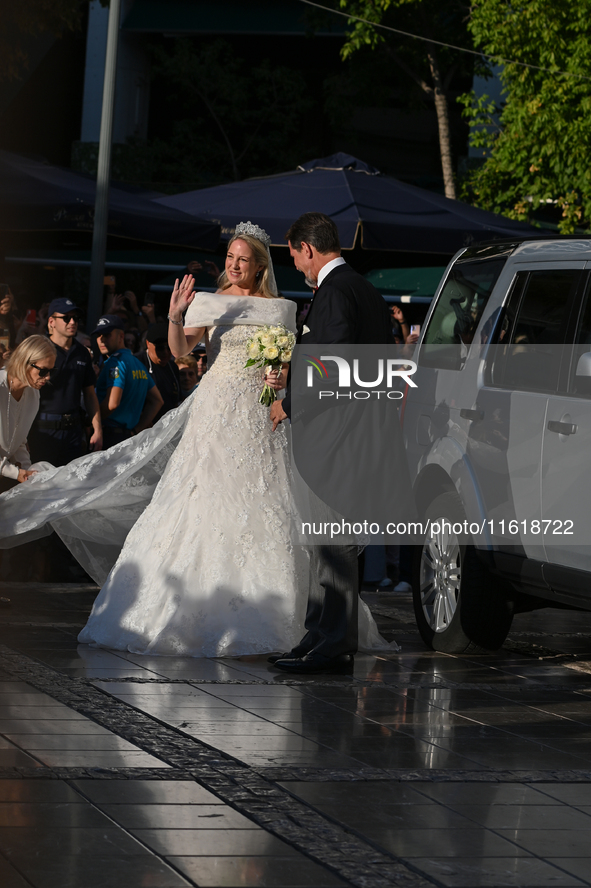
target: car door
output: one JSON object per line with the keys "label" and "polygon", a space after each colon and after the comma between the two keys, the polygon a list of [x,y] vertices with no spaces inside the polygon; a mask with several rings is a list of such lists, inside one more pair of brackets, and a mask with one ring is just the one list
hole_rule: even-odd
{"label": "car door", "polygon": [[591,348],[591,279],[586,280],[580,301],[580,309],[575,316],[568,342],[573,344],[564,351],[564,390],[549,398],[543,437],[542,468],[542,499],[543,539],[547,561],[552,564],[591,571],[591,523],[588,518],[591,504]]}
{"label": "car door", "polygon": [[559,389],[563,342],[567,333],[572,303],[583,273],[583,263],[570,263],[567,268],[548,263],[528,268],[520,267],[495,333],[496,342],[488,349],[484,377],[485,381],[470,412],[474,417],[468,437],[467,450],[477,478],[494,543],[501,549],[515,551],[534,559],[543,560],[545,556],[541,535],[529,533],[542,518],[542,452],[548,400]]}
{"label": "car door", "polygon": [[450,426],[455,432],[457,416],[452,415],[464,382],[463,368],[477,327],[498,279],[507,261],[508,249],[501,252],[485,250],[483,256],[470,251],[458,258],[450,268],[427,320],[417,358],[418,368],[415,379],[416,387],[407,394],[404,412],[404,430],[407,455],[413,479],[429,456],[431,449],[450,434]]}

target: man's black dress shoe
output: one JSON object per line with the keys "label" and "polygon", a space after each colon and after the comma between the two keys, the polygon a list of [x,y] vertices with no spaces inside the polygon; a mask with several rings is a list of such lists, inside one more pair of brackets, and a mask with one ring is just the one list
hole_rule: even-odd
{"label": "man's black dress shoe", "polygon": [[274,664],[281,659],[295,659],[306,655],[307,651],[303,651],[300,653],[298,653],[294,650],[291,651],[277,654],[272,654],[267,658],[267,662]]}
{"label": "man's black dress shoe", "polygon": [[284,672],[296,674],[310,674],[323,673],[346,672],[351,671],[354,663],[354,658],[352,654],[343,654],[332,658],[317,654],[308,654],[302,657],[278,659],[274,664],[276,668]]}
{"label": "man's black dress shoe", "polygon": [[292,652],[285,652],[283,653],[278,653],[272,654],[267,658],[267,662],[274,664],[279,660],[292,658]]}

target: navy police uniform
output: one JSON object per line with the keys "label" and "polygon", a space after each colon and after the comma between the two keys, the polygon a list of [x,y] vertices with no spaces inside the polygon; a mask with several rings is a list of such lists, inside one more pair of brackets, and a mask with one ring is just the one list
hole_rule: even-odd
{"label": "navy police uniform", "polygon": [[40,390],[40,404],[39,411],[28,436],[28,443],[33,464],[44,459],[56,466],[64,465],[82,454],[84,437],[83,412],[81,401],[83,389],[94,385],[96,379],[89,351],[75,339],[68,351],[54,343],[57,353],[55,367],[50,383]]}

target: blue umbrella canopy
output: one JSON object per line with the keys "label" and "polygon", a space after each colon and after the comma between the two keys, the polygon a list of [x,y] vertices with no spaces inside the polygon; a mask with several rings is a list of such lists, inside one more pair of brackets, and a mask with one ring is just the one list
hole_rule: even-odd
{"label": "blue umbrella canopy", "polygon": [[347,154],[339,153],[330,157],[309,161],[292,172],[157,198],[155,203],[210,219],[222,225],[222,238],[228,239],[239,221],[250,220],[264,228],[271,235],[273,245],[285,245],[285,234],[291,223],[304,212],[319,211],[330,216],[337,223],[343,248],[352,249],[359,231],[364,249],[451,254],[462,246],[496,237],[510,238],[527,236],[538,231],[527,224],[513,221],[383,175],[375,168]]}
{"label": "blue umbrella canopy", "polygon": [[[92,177],[0,150],[0,231],[54,231],[65,230],[92,231],[93,226],[96,184]],[[219,226],[209,220],[200,219],[176,209],[156,204],[153,200],[112,186],[110,192],[108,234],[162,244],[186,245],[214,250],[219,241]]]}

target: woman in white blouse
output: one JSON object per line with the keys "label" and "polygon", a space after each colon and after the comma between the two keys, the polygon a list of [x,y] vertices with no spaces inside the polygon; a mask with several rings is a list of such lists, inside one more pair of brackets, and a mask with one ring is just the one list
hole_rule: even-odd
{"label": "woman in white blouse", "polygon": [[31,462],[26,443],[27,436],[39,406],[39,390],[50,381],[50,374],[55,364],[56,356],[56,349],[50,340],[43,336],[33,335],[24,340],[12,353],[0,375],[0,492],[8,489],[17,482],[24,482],[32,474],[30,470]]}

